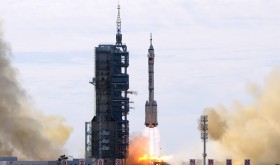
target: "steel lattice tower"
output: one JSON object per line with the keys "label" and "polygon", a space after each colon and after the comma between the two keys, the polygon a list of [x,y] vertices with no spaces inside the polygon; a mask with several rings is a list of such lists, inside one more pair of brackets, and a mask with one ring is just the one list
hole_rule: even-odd
{"label": "steel lattice tower", "polygon": [[208,116],[206,115],[202,115],[201,117],[200,124],[201,134],[201,138],[203,142],[204,146],[203,144],[203,165],[206,165],[206,159],[207,155],[206,150],[206,144],[208,137]]}

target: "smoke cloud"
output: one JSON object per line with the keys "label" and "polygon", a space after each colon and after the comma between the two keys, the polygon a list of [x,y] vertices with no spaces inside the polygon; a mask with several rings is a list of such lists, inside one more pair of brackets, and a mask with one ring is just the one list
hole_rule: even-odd
{"label": "smoke cloud", "polygon": [[30,104],[25,92],[20,85],[16,77],[17,76],[16,71],[11,65],[10,56],[11,54],[8,46],[3,39],[2,33],[0,31],[0,156],[16,156],[21,159],[38,160],[48,160],[57,159],[63,152],[61,149],[70,135],[72,128],[64,124],[64,119],[57,116],[47,116],[33,108]]}
{"label": "smoke cloud", "polygon": [[272,73],[267,78],[263,90],[256,85],[249,85],[250,94],[255,98],[251,105],[245,105],[237,101],[233,103],[232,109],[228,109],[222,106],[215,108],[210,108],[205,110],[205,114],[207,114],[209,119],[209,138],[217,142],[224,150],[219,152],[229,153],[227,158],[232,158],[233,162],[237,161],[241,162],[245,159],[251,159],[252,164],[259,165],[280,163],[280,145],[279,141],[280,137],[280,119],[279,121],[280,113],[280,70],[279,68],[272,71]]}

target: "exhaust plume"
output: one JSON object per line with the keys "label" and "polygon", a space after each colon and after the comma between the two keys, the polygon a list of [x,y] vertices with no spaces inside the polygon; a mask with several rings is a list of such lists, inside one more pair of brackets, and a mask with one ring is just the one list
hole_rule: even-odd
{"label": "exhaust plume", "polygon": [[272,73],[268,76],[263,90],[255,85],[249,85],[250,94],[255,98],[251,105],[245,105],[237,101],[233,103],[232,109],[229,110],[222,106],[215,108],[209,108],[205,110],[205,114],[208,115],[209,125],[209,138],[217,142],[224,150],[216,153],[227,153],[227,158],[233,158],[233,163],[238,161],[241,162],[245,159],[251,159],[252,164],[260,165],[267,164],[274,164],[280,162],[280,145],[279,141],[280,137],[280,124],[279,120],[280,114],[280,70],[279,68],[272,71]]}
{"label": "exhaust plume", "polygon": [[158,128],[156,127],[154,128],[145,128],[143,134],[146,138],[148,138],[149,151],[149,155],[155,157],[159,157],[160,155],[160,149],[159,145],[160,141],[160,133]]}
{"label": "exhaust plume", "polygon": [[63,152],[62,148],[69,136],[72,130],[72,128],[64,124],[64,119],[56,116],[47,116],[42,113],[35,110],[30,104],[25,92],[20,85],[16,77],[17,76],[16,71],[11,65],[10,56],[10,49],[3,39],[2,33],[0,31],[0,156],[16,156],[21,159],[42,160],[49,160],[58,158]]}

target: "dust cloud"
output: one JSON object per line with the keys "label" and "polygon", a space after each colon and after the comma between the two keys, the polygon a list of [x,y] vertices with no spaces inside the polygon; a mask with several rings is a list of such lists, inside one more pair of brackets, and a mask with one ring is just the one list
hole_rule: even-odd
{"label": "dust cloud", "polygon": [[222,106],[215,108],[207,108],[204,113],[209,116],[209,136],[210,140],[214,140],[223,150],[221,151],[217,151],[217,155],[220,152],[227,153],[227,158],[233,159],[233,163],[237,161],[241,163],[245,159],[251,159],[251,164],[259,165],[280,163],[280,110],[280,69],[278,68],[273,70],[266,80],[263,88],[261,88],[256,85],[248,85],[249,93],[253,96],[254,100],[250,105],[245,105],[237,101],[234,102],[231,110]]}
{"label": "dust cloud", "polygon": [[26,93],[17,80],[17,73],[16,68],[12,67],[10,58],[11,56],[11,52],[9,47],[3,38],[3,35],[0,31],[0,115],[0,156],[16,156],[20,159],[25,160],[53,160],[58,158],[64,151],[62,150],[63,146],[69,137],[72,130],[72,128],[64,124],[64,119],[57,116],[47,116],[37,110],[31,105]]}

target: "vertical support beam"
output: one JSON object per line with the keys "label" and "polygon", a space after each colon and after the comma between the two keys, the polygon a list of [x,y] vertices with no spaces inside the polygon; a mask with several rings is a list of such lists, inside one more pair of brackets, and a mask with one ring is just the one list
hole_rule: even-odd
{"label": "vertical support beam", "polygon": [[91,140],[90,142],[91,138],[91,122],[85,122],[85,158],[90,158],[92,156],[91,153]]}
{"label": "vertical support beam", "polygon": [[88,132],[87,125],[88,122],[85,122],[85,158],[88,158],[87,152],[88,146],[87,141],[88,143],[88,139],[87,132]]}

